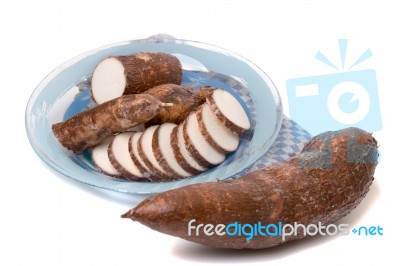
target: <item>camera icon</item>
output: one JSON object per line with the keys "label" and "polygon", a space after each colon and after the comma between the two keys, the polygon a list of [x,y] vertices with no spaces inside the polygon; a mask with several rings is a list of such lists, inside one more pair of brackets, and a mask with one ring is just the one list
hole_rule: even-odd
{"label": "camera icon", "polygon": [[353,126],[361,128],[368,131],[376,131],[381,129],[382,125],[379,102],[376,74],[372,68],[367,70],[353,71],[291,79],[287,80],[287,92],[290,117],[301,125],[312,134],[315,135],[324,131],[337,130],[346,127]]}

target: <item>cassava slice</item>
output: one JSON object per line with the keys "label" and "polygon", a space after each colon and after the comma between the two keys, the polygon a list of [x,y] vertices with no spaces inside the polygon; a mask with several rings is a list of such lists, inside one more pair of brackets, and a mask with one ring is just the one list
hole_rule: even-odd
{"label": "cassava slice", "polygon": [[233,95],[226,91],[222,89],[215,89],[211,95],[207,99],[208,104],[210,105],[211,109],[216,116],[228,129],[237,134],[241,134],[250,128],[250,121],[244,109],[239,102]]}
{"label": "cassava slice", "polygon": [[223,125],[216,117],[213,113],[208,103],[204,103],[196,113],[197,119],[201,133],[209,144],[216,150],[222,153],[226,153],[227,154],[236,150],[239,144],[240,139],[238,135],[234,133]]}
{"label": "cassava slice", "polygon": [[148,52],[144,52],[125,56],[108,57],[102,60],[96,67],[93,73],[91,84],[92,99],[99,104],[127,94],[134,94],[141,93],[157,85],[169,83],[180,84],[182,79],[182,67],[180,61],[174,56],[162,53]]}
{"label": "cassava slice", "polygon": [[117,133],[124,132],[133,127],[147,122],[155,116],[165,104],[160,102],[157,98],[146,94],[138,94],[136,95],[126,95],[102,104],[83,112],[79,113],[65,121],[52,125],[52,130],[55,136],[62,145],[76,154],[80,154],[86,149],[94,146],[100,143],[104,139]]}
{"label": "cassava slice", "polygon": [[183,134],[186,146],[188,150],[193,157],[200,165],[206,168],[219,164],[225,160],[226,155],[223,153],[217,151],[207,142],[203,136],[200,131],[199,125],[196,117],[196,113],[191,113],[185,121],[183,130]]}
{"label": "cassava slice", "polygon": [[120,176],[120,172],[112,165],[108,156],[108,147],[114,138],[115,137],[108,137],[99,144],[92,149],[91,154],[93,162],[101,171],[109,175],[114,176]]}
{"label": "cassava slice", "polygon": [[[313,229],[320,227],[323,233],[333,232],[333,228],[328,229],[328,225],[335,223],[355,208],[366,195],[374,179],[373,175],[378,161],[377,142],[371,134],[356,128],[350,128],[339,131],[324,133],[313,138],[300,154],[280,164],[274,164],[263,169],[252,172],[234,180],[196,184],[172,190],[149,197],[122,216],[139,222],[157,231],[213,247],[237,249],[256,249],[267,248],[306,237],[301,225],[295,235],[293,228],[287,228],[278,234],[279,222],[282,226],[300,224],[310,228],[313,234],[318,231]],[[285,232],[287,237],[282,237]]]}
{"label": "cassava slice", "polygon": [[161,166],[154,155],[152,143],[154,133],[159,126],[155,125],[146,129],[141,136],[138,141],[138,153],[141,159],[150,171],[152,175],[151,180],[156,182],[159,181],[163,181],[171,179],[172,175],[168,174]]}
{"label": "cassava slice", "polygon": [[110,144],[108,148],[108,156],[112,164],[121,174],[124,178],[131,180],[140,180],[144,178],[144,175],[138,167],[134,163],[131,158],[129,151],[129,140],[133,133],[131,132],[126,132],[120,134],[116,136]]}
{"label": "cassava slice", "polygon": [[153,148],[153,152],[157,161],[158,161],[163,170],[175,179],[179,179],[184,177],[188,177],[193,175],[183,169],[175,158],[173,150],[171,144],[171,134],[173,130],[177,125],[170,123],[164,123],[155,130],[153,137],[152,144]]}
{"label": "cassava slice", "polygon": [[171,146],[173,150],[174,154],[174,156],[177,161],[183,169],[193,175],[198,174],[202,172],[207,170],[207,168],[200,166],[190,154],[187,149],[184,142],[183,133],[183,127],[184,126],[180,125],[176,127],[172,130],[171,137]]}
{"label": "cassava slice", "polygon": [[150,171],[145,164],[139,155],[138,148],[138,142],[143,132],[136,132],[131,135],[129,142],[129,151],[131,158],[133,162],[136,166],[143,174],[145,177],[151,180],[151,175]]}
{"label": "cassava slice", "polygon": [[179,124],[184,121],[189,114],[194,111],[202,104],[205,102],[207,97],[211,94],[213,90],[207,87],[202,87],[196,94],[193,88],[172,84],[163,84],[150,89],[143,93],[149,94],[157,98],[162,102],[167,103],[171,103],[171,105],[165,107],[160,110],[159,114],[155,116],[152,120],[146,123],[147,126],[161,124],[168,122],[176,124]]}

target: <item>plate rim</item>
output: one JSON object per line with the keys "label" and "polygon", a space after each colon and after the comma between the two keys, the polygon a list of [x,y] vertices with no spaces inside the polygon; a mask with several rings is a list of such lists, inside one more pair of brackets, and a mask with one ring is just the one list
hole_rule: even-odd
{"label": "plate rim", "polygon": [[[282,100],[276,86],[270,77],[260,68],[255,64],[246,58],[236,53],[218,46],[198,41],[170,38],[160,38],[152,36],[148,38],[125,41],[118,42],[98,47],[80,54],[66,61],[54,69],[42,79],[31,94],[28,101],[25,111],[25,129],[30,144],[35,152],[43,162],[58,173],[64,176],[77,181],[81,183],[95,187],[124,193],[144,195],[158,193],[183,186],[179,186],[166,189],[161,189],[154,191],[149,190],[147,191],[140,190],[132,191],[118,186],[114,187],[87,182],[74,176],[74,174],[67,171],[60,171],[60,167],[54,164],[47,158],[46,154],[35,141],[29,124],[31,120],[30,112],[37,96],[46,88],[47,84],[63,70],[73,65],[88,56],[113,47],[125,45],[133,45],[143,43],[167,43],[169,42],[182,45],[189,45],[209,50],[214,47],[214,52],[222,52],[240,59],[260,76],[270,89],[272,95],[276,104],[275,108],[277,116],[274,130],[272,135],[264,145],[271,146],[278,136],[282,124],[283,116]],[[255,161],[240,169],[236,170],[236,174],[251,166]],[[201,182],[201,183],[229,179],[230,175],[222,179],[215,179]],[[121,183],[129,181],[121,180]],[[161,185],[168,183],[156,183]],[[174,182],[182,181],[181,179]]]}

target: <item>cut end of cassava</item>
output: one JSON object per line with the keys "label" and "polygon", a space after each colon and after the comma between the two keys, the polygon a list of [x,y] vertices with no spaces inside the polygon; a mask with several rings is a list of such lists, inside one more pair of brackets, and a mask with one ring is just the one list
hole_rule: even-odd
{"label": "cut end of cassava", "polygon": [[196,113],[191,113],[185,121],[183,132],[186,147],[190,153],[201,166],[206,167],[210,167],[219,164],[224,161],[226,157],[223,153],[219,152],[212,147],[206,140],[203,136],[200,131],[199,124],[196,117]]}
{"label": "cut end of cassava", "polygon": [[120,172],[123,177],[130,180],[139,180],[144,178],[144,174],[140,170],[134,163],[131,158],[129,150],[129,142],[130,138],[133,133],[131,132],[126,132],[115,136],[114,140],[111,142],[108,148],[108,154],[110,161],[115,168]]}
{"label": "cut end of cassava", "polygon": [[127,84],[125,68],[121,62],[117,58],[113,57],[109,57],[102,60],[96,67],[93,73],[91,84],[92,89],[91,90],[93,99],[96,103],[100,104],[123,95]]}
{"label": "cut end of cassava", "polygon": [[205,171],[206,170],[211,167],[209,163],[203,163],[199,162],[199,160],[193,156],[190,150],[192,148],[188,145],[191,143],[187,143],[186,138],[187,138],[187,134],[185,134],[185,127],[186,121],[179,125],[178,128],[177,133],[178,139],[178,143],[180,150],[189,164],[193,167],[197,169],[201,172]]}
{"label": "cut end of cassava", "polygon": [[126,94],[138,94],[143,92],[158,85],[170,83],[175,84],[180,84],[182,80],[182,67],[180,61],[174,56],[165,53],[149,52],[144,52],[129,55],[109,57],[101,61],[96,67],[93,73],[92,80],[92,97],[95,102],[102,103]]}
{"label": "cut end of cassava", "polygon": [[171,134],[171,145],[174,155],[175,160],[176,160],[183,169],[192,175],[196,175],[208,169],[202,167],[192,158],[190,154],[185,147],[184,141],[183,137],[182,126],[178,126],[173,129],[173,130]]}
{"label": "cut end of cassava", "polygon": [[165,123],[156,129],[153,138],[153,151],[156,158],[160,165],[164,170],[164,171],[168,173],[175,178],[172,179],[178,179],[191,176],[192,174],[188,172],[183,169],[175,158],[173,149],[171,143],[171,136],[172,132],[177,125],[172,123]]}
{"label": "cut end of cassava", "polygon": [[201,133],[209,144],[215,149],[219,152],[227,154],[234,151],[238,148],[239,142],[240,140],[238,135],[234,133],[221,123],[214,114],[210,108],[209,104],[205,103],[201,107],[196,113],[197,119]]}
{"label": "cut end of cassava", "polygon": [[120,176],[120,172],[112,165],[108,156],[108,150],[109,144],[113,141],[114,137],[109,137],[102,141],[101,143],[94,147],[91,153],[93,162],[101,171],[108,175],[115,176]]}
{"label": "cut end of cassava", "polygon": [[212,111],[216,116],[228,129],[237,134],[241,134],[250,129],[250,121],[244,109],[239,102],[233,95],[226,91],[222,89],[216,89],[207,99]]}
{"label": "cut end of cassava", "polygon": [[150,127],[145,130],[141,136],[138,141],[138,153],[141,159],[146,166],[149,170],[152,175],[152,181],[161,181],[168,180],[172,177],[162,168],[154,154],[152,143],[153,137],[156,130],[159,126],[155,125]]}

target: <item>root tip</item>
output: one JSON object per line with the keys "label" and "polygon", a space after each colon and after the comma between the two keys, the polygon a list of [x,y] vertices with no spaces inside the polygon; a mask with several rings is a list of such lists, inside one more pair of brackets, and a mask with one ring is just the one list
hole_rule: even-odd
{"label": "root tip", "polygon": [[134,209],[132,209],[127,212],[121,215],[121,218],[127,218],[132,219],[134,215],[135,212]]}

